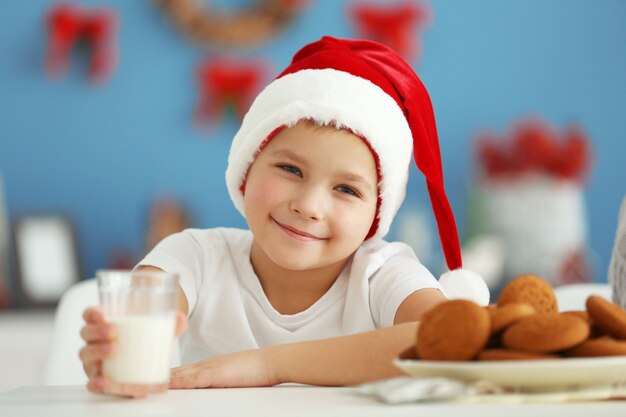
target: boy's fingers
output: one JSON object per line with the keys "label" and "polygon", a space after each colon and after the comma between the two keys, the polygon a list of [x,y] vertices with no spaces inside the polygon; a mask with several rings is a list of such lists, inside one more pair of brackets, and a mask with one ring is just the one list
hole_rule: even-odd
{"label": "boy's fingers", "polygon": [[112,394],[132,398],[143,398],[147,396],[150,392],[150,388],[146,385],[134,384],[129,384],[117,383],[114,381],[107,381],[107,385],[104,391],[108,394]]}
{"label": "boy's fingers", "polygon": [[107,379],[106,377],[99,375],[90,379],[87,384],[87,389],[93,393],[102,393],[121,396],[131,398],[145,398],[149,393],[149,387],[137,386],[130,387],[123,384],[118,384]]}
{"label": "boy's fingers", "polygon": [[93,365],[97,365],[105,358],[111,355],[115,348],[115,343],[92,343],[84,347],[80,350],[79,355],[81,361],[85,367]]}
{"label": "boy's fingers", "polygon": [[170,388],[175,389],[204,388],[211,387],[215,376],[215,370],[204,369],[194,364],[190,364],[171,369],[170,375]]}
{"label": "boy's fingers", "polygon": [[105,322],[104,314],[103,313],[101,309],[97,307],[88,307],[83,313],[83,318],[86,323],[94,324],[95,323],[100,323]]}
{"label": "boy's fingers", "polygon": [[101,367],[97,365],[93,364],[89,365],[83,365],[83,368],[85,373],[90,380],[100,373]]}
{"label": "boy's fingers", "polygon": [[100,393],[104,392],[107,387],[107,383],[108,383],[107,379],[100,375],[90,378],[90,379],[87,384],[87,388],[90,392],[95,393]]}
{"label": "boy's fingers", "polygon": [[172,389],[178,389],[203,388],[211,386],[207,381],[203,381],[200,372],[188,372],[186,373],[179,373],[171,376],[169,387]]}
{"label": "boy's fingers", "polygon": [[172,368],[170,371],[170,377],[173,378],[179,378],[184,375],[193,372],[194,365],[192,364],[186,364],[188,365],[183,365],[178,367]]}
{"label": "boy's fingers", "polygon": [[81,329],[80,334],[81,338],[85,341],[89,343],[93,342],[110,341],[115,339],[116,329],[114,325],[107,323],[100,323],[98,324],[87,324]]}

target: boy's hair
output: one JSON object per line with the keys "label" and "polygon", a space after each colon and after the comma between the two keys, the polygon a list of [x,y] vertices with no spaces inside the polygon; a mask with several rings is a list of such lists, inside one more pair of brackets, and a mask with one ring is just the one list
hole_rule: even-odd
{"label": "boy's hair", "polygon": [[[418,168],[425,176],[446,261],[450,270],[459,270],[462,266],[460,246],[454,217],[445,192],[436,125],[432,105],[427,91],[416,73],[396,52],[376,41],[324,38],[305,46],[295,55],[290,65],[259,94],[251,106],[232,142],[226,174],[227,186],[232,200],[239,211],[245,213],[243,198],[246,173],[260,150],[284,127],[292,126],[302,120],[312,120],[321,125],[331,125],[349,130],[364,140],[372,152],[379,175],[378,203],[376,216],[366,239],[381,239],[389,231],[390,225],[404,199],[412,152]],[[464,276],[453,281],[463,281],[457,286],[484,305],[488,302],[489,292],[482,278]]]}

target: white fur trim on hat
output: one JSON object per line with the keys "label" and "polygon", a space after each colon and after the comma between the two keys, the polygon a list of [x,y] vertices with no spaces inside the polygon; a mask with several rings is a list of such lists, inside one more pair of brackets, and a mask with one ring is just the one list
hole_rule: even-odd
{"label": "white fur trim on hat", "polygon": [[457,269],[445,273],[440,277],[439,281],[444,293],[448,299],[467,299],[473,301],[482,306],[488,305],[490,298],[490,292],[485,282],[481,276],[474,272],[466,269]]}
{"label": "white fur trim on hat", "polygon": [[395,101],[379,87],[370,81],[336,69],[305,69],[274,80],[255,99],[232,143],[226,173],[226,180],[229,193],[237,209],[245,216],[243,197],[240,188],[261,144],[277,128],[283,125],[290,126],[305,118],[310,118],[321,124],[333,123],[339,127],[346,127],[366,139],[377,154],[381,170],[379,224],[373,238],[382,238],[388,231],[391,223],[405,196],[412,151],[412,134],[403,112]]}

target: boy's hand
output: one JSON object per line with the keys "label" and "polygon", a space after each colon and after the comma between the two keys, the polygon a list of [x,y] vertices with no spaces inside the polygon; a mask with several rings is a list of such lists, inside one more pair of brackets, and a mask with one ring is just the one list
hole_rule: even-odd
{"label": "boy's hand", "polygon": [[245,387],[273,386],[281,382],[274,373],[271,363],[272,348],[266,348],[239,352],[211,358],[191,364],[185,365],[172,369],[170,383],[170,388],[177,389],[204,388]]}
{"label": "boy's hand", "polygon": [[86,346],[80,350],[79,355],[81,360],[86,374],[89,379],[87,387],[93,393],[104,392],[108,382],[102,374],[102,360],[114,353],[115,347],[116,329],[114,325],[107,323],[101,310],[95,307],[86,309],[82,316],[86,324],[81,330],[80,334],[82,339],[86,342]]}
{"label": "boy's hand", "polygon": [[[86,346],[81,349],[79,353],[85,372],[89,379],[87,386],[88,390],[94,393],[107,393],[135,398],[144,397],[148,394],[143,390],[127,386],[123,384],[117,384],[107,379],[102,373],[102,361],[106,358],[114,354],[116,347],[116,329],[113,324],[106,322],[104,315],[99,308],[93,307],[88,309],[82,314],[86,324],[81,330],[80,334],[82,339],[86,342]],[[176,335],[179,336],[184,330],[186,326],[186,317],[181,313],[177,313],[176,328]]]}

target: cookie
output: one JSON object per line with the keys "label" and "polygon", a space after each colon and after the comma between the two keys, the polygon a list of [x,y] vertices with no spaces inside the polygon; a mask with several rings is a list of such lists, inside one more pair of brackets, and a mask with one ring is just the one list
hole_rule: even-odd
{"label": "cookie", "polygon": [[581,318],[585,320],[590,326],[590,333],[589,338],[598,338],[607,335],[607,332],[603,330],[596,325],[594,323],[589,314],[586,310],[575,310],[569,311],[561,312],[561,314],[571,314]]}
{"label": "cookie", "polygon": [[597,295],[588,296],[586,303],[586,307],[594,325],[607,334],[612,336],[617,339],[626,340],[626,311],[619,306]]}
{"label": "cookie", "polygon": [[591,325],[592,321],[590,317],[588,312],[585,310],[574,310],[570,311],[566,311],[560,313],[562,314],[567,315],[573,315],[582,319]]}
{"label": "cookie", "polygon": [[425,314],[419,327],[416,347],[418,356],[424,360],[462,361],[474,359],[484,347],[489,337],[490,331],[490,319],[487,310],[472,301],[456,299],[444,302],[434,307]]}
{"label": "cookie", "polygon": [[535,309],[530,304],[522,303],[509,303],[497,308],[490,310],[489,311],[491,323],[491,334],[496,333],[518,320],[529,315],[535,314]]}
{"label": "cookie", "polygon": [[550,353],[573,347],[587,339],[590,329],[588,324],[582,319],[571,314],[543,313],[528,316],[517,321],[507,328],[502,335],[502,342],[503,346],[510,349],[541,353]]}
{"label": "cookie", "polygon": [[566,351],[564,354],[569,357],[587,357],[610,356],[621,356],[626,355],[626,341],[620,340],[616,340],[610,337],[607,336],[599,338],[587,340],[575,347]]}
{"label": "cookie", "polygon": [[558,313],[557,300],[551,285],[546,281],[532,274],[526,274],[518,277],[509,282],[503,289],[498,301],[498,307],[511,303],[524,303],[529,304],[535,309],[537,313]]}
{"label": "cookie", "polygon": [[507,349],[486,349],[479,353],[477,360],[482,361],[488,361],[511,360],[531,360],[554,359],[559,359],[558,355],[543,353],[537,353],[522,351]]}

